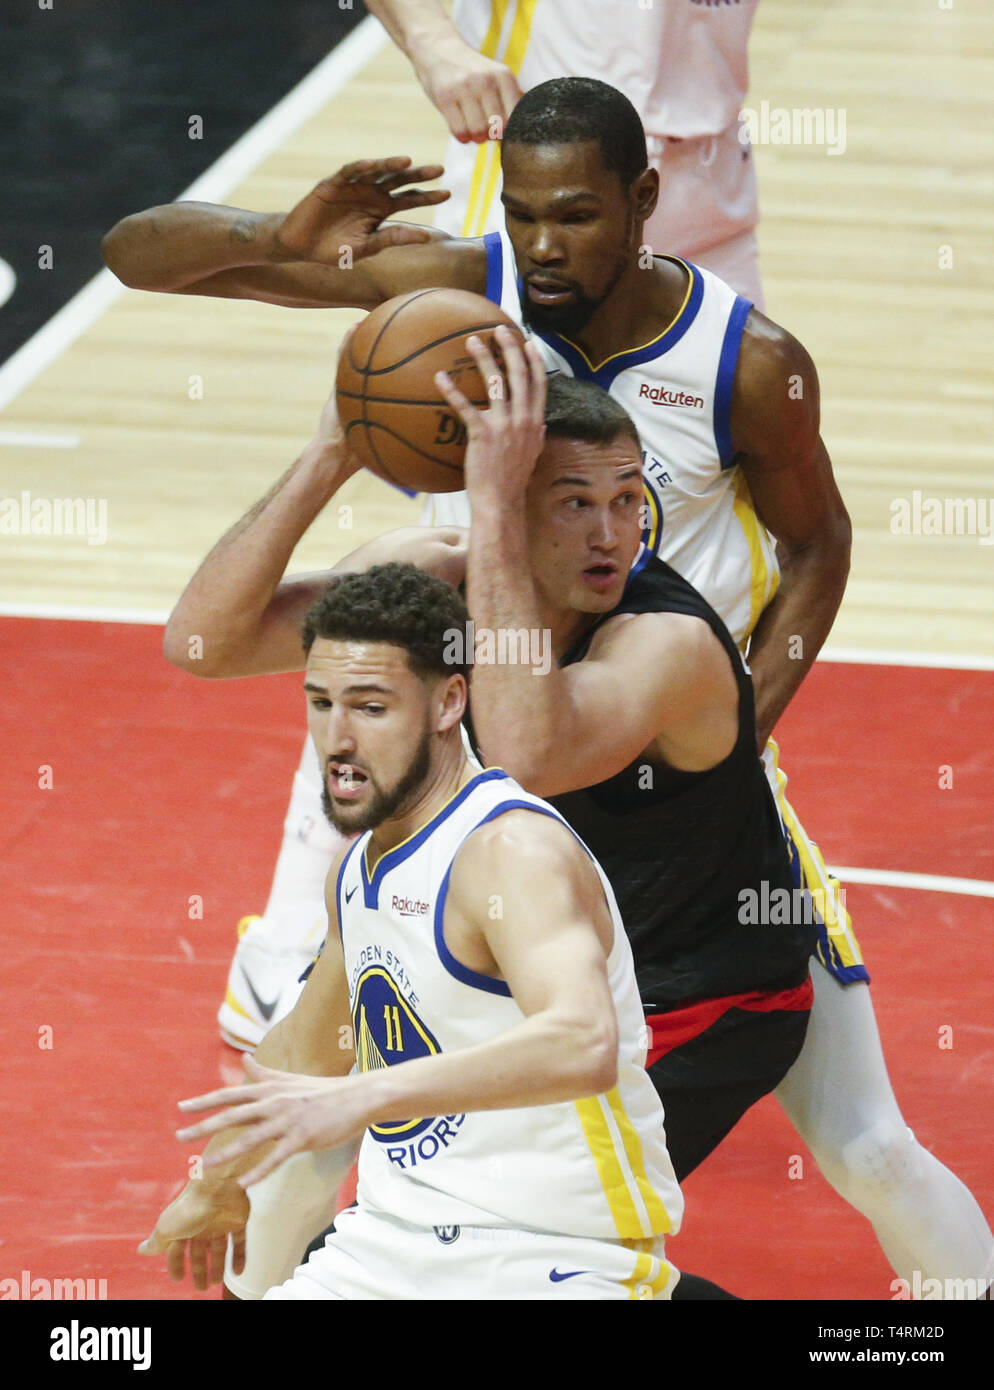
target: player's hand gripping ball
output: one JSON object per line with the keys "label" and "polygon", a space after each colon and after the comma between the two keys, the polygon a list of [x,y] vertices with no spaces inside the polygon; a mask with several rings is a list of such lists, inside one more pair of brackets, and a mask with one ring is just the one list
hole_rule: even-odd
{"label": "player's hand gripping ball", "polygon": [[499,367],[502,361],[493,335],[497,325],[506,324],[523,343],[521,331],[493,302],[469,292],[447,288],[418,290],[383,303],[360,323],[340,359],[336,382],[337,411],[349,448],[367,468],[392,483],[433,494],[462,490],[466,434],[464,424],[438,390],[434,378],[439,370],[445,371],[472,404],[484,409],[503,384],[485,382],[466,346],[466,338],[474,333],[487,341]]}

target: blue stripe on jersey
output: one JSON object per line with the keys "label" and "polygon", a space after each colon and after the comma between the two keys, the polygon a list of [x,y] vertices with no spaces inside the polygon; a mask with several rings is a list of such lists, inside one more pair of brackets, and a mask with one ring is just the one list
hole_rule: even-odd
{"label": "blue stripe on jersey", "polygon": [[[443,919],[450,877],[456,856],[465,843],[465,838],[458,848],[442,880],[434,916],[434,934],[437,953],[443,966],[452,976],[468,986],[506,997],[511,997],[511,990],[504,981],[498,980],[475,971],[459,962],[449,951],[444,938]],[[518,799],[501,802],[476,824],[467,836],[488,822],[513,809],[525,809],[548,815],[557,820],[562,818],[551,808],[546,810],[532,802]]]}
{"label": "blue stripe on jersey", "polygon": [[742,333],[749,313],[753,306],[752,302],[742,296],[737,296],[727,323],[717,370],[713,411],[713,425],[716,444],[723,470],[731,466],[733,459],[733,447],[731,435],[731,407],[734,379]]}
{"label": "blue stripe on jersey", "polygon": [[492,808],[467,835],[457,849],[452,862],[447,869],[440,888],[434,916],[434,934],[437,954],[443,967],[455,978],[468,986],[506,997],[512,997],[510,988],[503,982],[475,971],[459,962],[449,951],[444,939],[443,918],[450,877],[455,860],[469,835],[493,819],[514,809],[523,809],[546,815],[562,824],[572,835],[581,848],[593,859],[592,853],[576,832],[555,809],[520,799],[509,799]]}
{"label": "blue stripe on jersey", "polygon": [[384,875],[401,863],[417,850],[449,815],[456,810],[479,785],[488,780],[507,779],[508,775],[502,768],[492,768],[477,774],[425,825],[416,833],[380,857],[370,879],[367,874],[365,849],[369,839],[365,841],[360,861],[365,906],[375,910],[378,905],[378,894]]}
{"label": "blue stripe on jersey", "polygon": [[[693,324],[702,303],[704,291],[704,280],[699,270],[688,262],[683,262],[690,275],[690,292],[686,305],[673,324],[659,337],[640,347],[614,355],[597,370],[592,369],[583,353],[566,339],[554,333],[538,335],[555,351],[567,361],[576,378],[593,382],[607,391],[621,372],[658,358],[677,344]],[[519,278],[518,287],[519,299],[524,299],[523,284]]]}
{"label": "blue stripe on jersey", "polygon": [[499,232],[493,232],[485,235],[483,239],[487,258],[487,269],[485,297],[499,306],[501,305],[503,282],[503,262],[501,236]]}

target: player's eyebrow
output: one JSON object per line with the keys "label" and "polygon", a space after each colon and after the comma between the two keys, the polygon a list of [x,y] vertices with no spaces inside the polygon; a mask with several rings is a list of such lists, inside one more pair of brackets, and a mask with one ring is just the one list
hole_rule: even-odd
{"label": "player's eyebrow", "polygon": [[[343,697],[357,694],[374,693],[391,695],[395,692],[389,687],[373,682],[352,683],[339,693]],[[327,686],[321,685],[308,680],[303,687],[305,692],[328,696],[329,692]]]}
{"label": "player's eyebrow", "polygon": [[[550,486],[589,487],[593,485],[592,481],[588,478],[570,475],[561,475],[553,480]],[[642,471],[641,467],[633,464],[615,476],[615,483],[621,483],[634,479],[641,478]]]}
{"label": "player's eyebrow", "polygon": [[[548,201],[548,206],[554,210],[562,210],[580,202],[586,202],[601,203],[598,195],[591,191],[582,191],[574,194],[554,194]],[[501,201],[505,207],[527,207],[525,203],[502,191]]]}

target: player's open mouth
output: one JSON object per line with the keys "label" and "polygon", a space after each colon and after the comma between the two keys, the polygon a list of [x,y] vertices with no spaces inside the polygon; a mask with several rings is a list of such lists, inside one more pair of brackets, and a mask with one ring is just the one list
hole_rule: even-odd
{"label": "player's open mouth", "polygon": [[345,763],[328,765],[328,784],[330,793],[335,797],[346,798],[357,796],[361,791],[368,779],[365,773],[353,765]]}
{"label": "player's open mouth", "polygon": [[573,298],[575,294],[573,288],[560,282],[530,279],[526,283],[529,299],[536,303],[546,305],[553,305],[565,303]]}
{"label": "player's open mouth", "polygon": [[589,585],[599,591],[607,590],[617,581],[618,567],[614,562],[606,561],[588,566],[583,572],[584,581]]}

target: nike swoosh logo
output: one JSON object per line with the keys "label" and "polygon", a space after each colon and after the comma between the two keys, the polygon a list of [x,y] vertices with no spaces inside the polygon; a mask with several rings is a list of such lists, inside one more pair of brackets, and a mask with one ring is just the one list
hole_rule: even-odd
{"label": "nike swoosh logo", "polygon": [[594,1272],[587,1270],[583,1270],[564,1272],[559,1272],[555,1267],[550,1273],[549,1277],[551,1282],[560,1282],[573,1277]]}
{"label": "nike swoosh logo", "polygon": [[243,971],[243,976],[253,1000],[260,1014],[267,1023],[271,1018],[279,999],[279,993],[271,1002],[267,1003],[261,999],[247,975]]}
{"label": "nike swoosh logo", "polygon": [[346,903],[349,903],[354,895],[358,890],[358,885],[355,885],[352,890],[345,893],[345,899]]}

